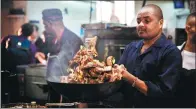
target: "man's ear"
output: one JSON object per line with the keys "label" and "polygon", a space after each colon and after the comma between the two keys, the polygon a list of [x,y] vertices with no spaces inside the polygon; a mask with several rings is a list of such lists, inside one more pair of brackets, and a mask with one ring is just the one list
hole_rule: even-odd
{"label": "man's ear", "polygon": [[163,25],[163,21],[164,22],[162,18],[159,22],[159,23],[162,29]]}
{"label": "man's ear", "polygon": [[162,24],[163,26],[163,22],[164,22],[162,18],[160,21],[161,26]]}

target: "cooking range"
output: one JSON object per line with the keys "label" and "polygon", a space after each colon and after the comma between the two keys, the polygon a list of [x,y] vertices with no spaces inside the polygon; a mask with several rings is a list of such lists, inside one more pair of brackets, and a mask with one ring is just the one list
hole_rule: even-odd
{"label": "cooking range", "polygon": [[[18,74],[18,78],[20,83],[20,92],[23,92],[20,96],[19,98],[23,98],[24,99],[20,99],[20,101],[16,103],[12,103],[10,99],[1,106],[6,108],[8,107],[17,108],[24,107],[22,108],[27,108],[31,106],[30,102],[34,99],[37,103],[37,107],[35,108],[43,108],[44,106],[48,108],[53,108],[53,107],[57,108],[61,108],[70,107],[77,108],[80,103],[88,103],[88,107],[96,108],[95,107],[99,108],[106,107],[117,107],[115,106],[117,103],[109,101],[110,100],[104,100],[104,98],[106,98],[111,95],[117,91],[121,83],[120,81],[117,81],[113,83],[95,84],[82,84],[86,86],[82,86],[78,84],[72,84],[72,85],[60,83],[51,82],[43,81],[45,78],[46,69],[45,66],[42,66],[38,64],[36,65],[20,66],[20,71],[23,67],[22,73]],[[63,103],[54,103],[48,102],[48,96],[42,96],[44,95],[48,95],[47,86],[48,85],[53,86],[55,90],[62,95],[62,96],[67,101],[63,101]],[[34,74],[35,71],[39,73]],[[71,90],[66,90],[67,88]],[[43,95],[41,96],[38,95]]]}

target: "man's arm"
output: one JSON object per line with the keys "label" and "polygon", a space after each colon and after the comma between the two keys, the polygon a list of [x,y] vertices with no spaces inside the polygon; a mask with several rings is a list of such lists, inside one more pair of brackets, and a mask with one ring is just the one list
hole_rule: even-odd
{"label": "man's arm", "polygon": [[47,63],[45,54],[41,52],[36,52],[35,54],[35,58],[41,63],[44,65],[48,64]]}
{"label": "man's arm", "polygon": [[127,79],[127,81],[140,91],[142,93],[146,95],[146,96],[157,97],[170,95],[173,90],[175,87],[179,79],[180,73],[181,72],[179,72],[182,67],[182,58],[180,52],[176,47],[175,49],[171,49],[166,53],[164,54],[162,60],[163,58],[161,65],[162,63],[162,72],[159,73],[158,77],[159,77],[158,81],[145,81],[141,80],[130,73],[126,71],[123,72],[123,77]]}

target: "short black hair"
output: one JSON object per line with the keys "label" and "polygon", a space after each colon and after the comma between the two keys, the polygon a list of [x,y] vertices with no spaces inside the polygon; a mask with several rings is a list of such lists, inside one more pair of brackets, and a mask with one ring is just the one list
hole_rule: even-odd
{"label": "short black hair", "polygon": [[190,13],[187,18],[186,20],[186,24],[188,22],[190,18],[195,17],[196,17],[196,12],[192,12],[194,13]]}
{"label": "short black hair", "polygon": [[22,29],[21,32],[22,30],[22,35],[27,37],[31,35],[32,34],[34,30],[34,26],[33,25],[29,23],[24,23],[26,24],[23,24],[21,28]]}

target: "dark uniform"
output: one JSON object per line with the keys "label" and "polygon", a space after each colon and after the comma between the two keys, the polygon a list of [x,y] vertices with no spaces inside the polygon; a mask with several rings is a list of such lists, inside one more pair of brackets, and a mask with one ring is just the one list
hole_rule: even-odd
{"label": "dark uniform", "polygon": [[162,34],[160,38],[148,49],[144,52],[145,53],[140,54],[140,51],[143,45],[143,40],[136,42],[130,43],[125,49],[121,58],[119,62],[119,64],[124,64],[128,71],[140,79],[143,80],[148,87],[147,96],[142,93],[125,81],[122,92],[124,93],[125,97],[125,101],[126,107],[143,107],[147,108],[158,107],[164,108],[162,107],[170,107],[173,102],[174,105],[175,101],[172,101],[172,100],[174,96],[174,92],[180,76],[180,72],[182,65],[182,58],[180,52],[177,48],[172,42],[167,40],[164,34]]}
{"label": "dark uniform", "polygon": [[[175,93],[177,97],[176,101],[175,108],[195,108],[196,106],[196,69],[192,69],[190,70],[183,68],[182,67],[181,74],[181,78],[179,83],[177,89],[176,93]],[[186,43],[182,46],[181,51],[181,52],[183,51],[186,44]]]}
{"label": "dark uniform", "polygon": [[[82,40],[74,33],[69,30],[65,27],[61,37],[56,43],[56,40],[51,41],[51,45],[49,46],[48,47],[48,51],[49,55],[48,59],[47,70],[46,78],[48,82],[60,82],[60,76],[64,76],[67,75],[68,62],[73,58],[76,53],[80,48],[80,45],[83,45]],[[60,10],[56,9],[47,9],[42,12],[43,14],[43,20],[54,20],[59,19],[57,20],[62,20],[62,14]],[[49,98],[48,102],[59,102],[60,98],[60,96],[49,84]]]}

